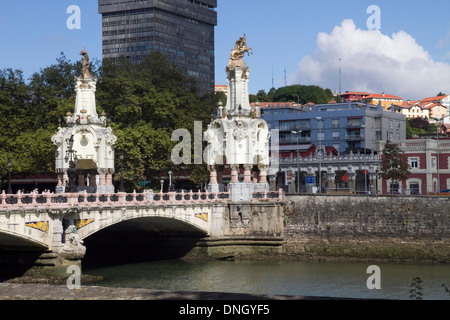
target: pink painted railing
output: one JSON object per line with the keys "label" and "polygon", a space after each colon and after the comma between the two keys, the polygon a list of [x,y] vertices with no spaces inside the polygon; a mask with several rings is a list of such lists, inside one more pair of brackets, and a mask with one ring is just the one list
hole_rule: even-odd
{"label": "pink painted railing", "polygon": [[[51,208],[58,208],[100,206],[108,207],[113,206],[137,206],[173,204],[207,203],[216,202],[227,202],[232,200],[229,192],[220,192],[216,193],[202,192],[185,192],[153,193],[149,192],[137,193],[117,193],[111,194],[85,193],[73,193],[55,194],[53,193],[7,194],[3,191],[0,195],[0,209],[12,208],[17,209],[23,208],[38,207],[42,209]],[[280,188],[280,191],[275,191],[256,192],[252,194],[252,201],[282,201],[283,192]]]}

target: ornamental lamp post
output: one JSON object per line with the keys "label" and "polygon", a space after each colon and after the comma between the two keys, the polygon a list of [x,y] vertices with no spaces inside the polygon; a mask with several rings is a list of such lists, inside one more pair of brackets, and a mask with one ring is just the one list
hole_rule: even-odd
{"label": "ornamental lamp post", "polygon": [[75,180],[75,172],[76,164],[77,160],[76,151],[73,150],[73,145],[74,141],[73,134],[68,141],[67,140],[69,149],[68,147],[66,158],[66,161],[69,161],[69,166],[68,173],[69,179],[68,192],[74,192],[76,191]]}
{"label": "ornamental lamp post", "polygon": [[319,131],[318,137],[319,145],[319,149],[317,152],[317,154],[319,162],[319,192],[322,193],[322,180],[321,165],[323,154],[322,145],[321,140],[322,142],[322,136],[321,138],[322,130],[321,132],[322,126],[322,118],[320,117],[316,117],[318,127]]}
{"label": "ornamental lamp post", "polygon": [[120,154],[120,158],[119,156],[121,163],[121,177],[119,189],[119,192],[123,192],[125,191],[124,189],[123,172],[123,164],[124,156],[124,152],[125,151],[121,150]]}
{"label": "ornamental lamp post", "polygon": [[440,180],[440,168],[439,161],[440,156],[439,139],[439,132],[440,122],[439,122],[441,119],[437,117],[435,118],[437,125],[437,130],[436,134],[437,142],[437,156],[436,160],[437,164],[437,184],[436,193],[439,193],[441,189]]}
{"label": "ornamental lamp post", "polygon": [[366,131],[365,128],[366,128],[365,124],[362,124],[361,127],[362,128],[364,133],[363,137],[364,149],[364,190],[366,195],[367,193],[367,172],[366,167],[367,169],[366,154],[366,134],[365,136]]}
{"label": "ornamental lamp post", "polygon": [[7,162],[8,174],[8,188],[7,192],[8,194],[12,194],[11,181],[10,170],[12,165],[11,160],[8,156]]}
{"label": "ornamental lamp post", "polygon": [[292,134],[296,135],[297,143],[297,191],[299,194],[300,190],[299,185],[300,176],[300,172],[299,155],[299,135],[303,132],[300,130],[296,131],[291,131]]}

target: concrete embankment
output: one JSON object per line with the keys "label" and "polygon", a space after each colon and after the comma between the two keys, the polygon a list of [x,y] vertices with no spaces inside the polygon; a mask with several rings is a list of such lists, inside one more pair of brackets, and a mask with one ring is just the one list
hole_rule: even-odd
{"label": "concrete embankment", "polygon": [[427,197],[365,196],[343,195],[309,195],[305,196],[287,195],[284,209],[285,225],[283,253],[285,259],[353,260],[357,259],[444,263],[450,262],[450,197]]}

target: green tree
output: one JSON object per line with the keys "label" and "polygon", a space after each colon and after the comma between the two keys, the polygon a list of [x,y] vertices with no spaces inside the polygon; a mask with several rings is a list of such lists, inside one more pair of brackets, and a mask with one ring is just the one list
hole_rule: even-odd
{"label": "green tree", "polygon": [[[219,95],[209,94],[201,96],[194,80],[186,77],[160,53],[155,53],[142,63],[133,64],[125,59],[117,63],[93,61],[90,73],[98,78],[96,97],[98,114],[105,111],[110,118],[110,123],[117,137],[116,151],[124,150],[124,176],[127,181],[127,190],[137,189],[140,178],[151,179],[157,177],[161,171],[167,172],[170,167],[170,151],[177,142],[171,141],[171,133],[177,128],[185,128],[193,135],[194,121],[202,121],[204,131],[211,120],[211,113],[216,111],[217,104],[223,97]],[[7,158],[11,159],[13,173],[22,175],[39,172],[54,172],[55,149],[51,141],[51,136],[56,132],[59,122],[64,126],[64,117],[69,111],[73,113],[75,101],[74,77],[81,74],[81,62],[72,63],[62,54],[56,59],[56,63],[33,74],[27,84],[20,70],[5,69],[0,71],[0,116],[3,120],[0,124],[0,177],[5,181]],[[120,152],[116,152],[116,173],[120,170]],[[183,168],[174,165],[174,173]],[[116,179],[121,177],[116,174]]]}
{"label": "green tree", "polygon": [[317,86],[311,85],[308,86],[304,85],[300,85],[296,84],[298,85],[293,85],[279,88],[276,90],[273,98],[274,102],[295,102],[299,103],[304,104],[311,102],[317,104],[321,104],[326,103],[330,101],[334,98],[331,90],[327,89],[323,89]]}
{"label": "green tree", "polygon": [[388,180],[392,180],[395,184],[400,181],[404,181],[407,179],[407,175],[410,174],[410,168],[408,164],[407,159],[404,155],[403,150],[397,145],[392,143],[388,140],[385,145],[382,152],[382,162],[379,174],[383,179]]}
{"label": "green tree", "polygon": [[211,120],[211,113],[216,113],[217,105],[222,96],[213,94],[200,96],[193,80],[185,77],[174,65],[169,63],[161,53],[153,53],[141,64],[131,64],[128,60],[123,60],[118,64],[113,64],[106,61],[100,69],[97,95],[98,107],[111,117],[113,130],[118,137],[116,149],[125,151],[125,161],[124,176],[127,180],[136,182],[129,183],[128,187],[138,188],[137,181],[143,177],[153,181],[152,188],[159,188],[159,173],[173,169],[175,176],[178,171],[186,169],[182,166],[176,166],[170,163],[171,150],[178,142],[171,141],[171,136],[173,131],[180,128],[187,129],[194,138],[194,121],[202,121],[204,131]]}

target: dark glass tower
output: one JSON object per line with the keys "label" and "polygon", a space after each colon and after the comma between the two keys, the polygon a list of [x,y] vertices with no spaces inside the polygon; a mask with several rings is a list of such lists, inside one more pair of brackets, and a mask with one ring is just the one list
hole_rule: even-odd
{"label": "dark glass tower", "polygon": [[195,78],[202,93],[214,92],[215,78],[214,37],[214,28],[217,24],[217,0],[99,0],[99,12],[102,16],[102,33],[103,59],[108,59],[112,61],[117,61],[121,55],[133,62],[142,61],[152,51],[159,51],[165,55],[169,61],[174,62],[186,76]]}

